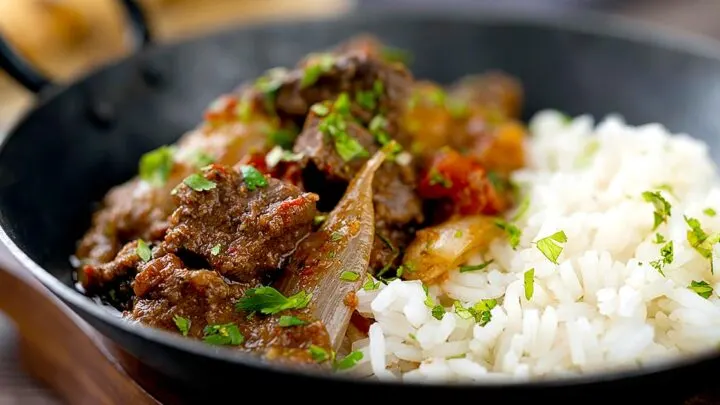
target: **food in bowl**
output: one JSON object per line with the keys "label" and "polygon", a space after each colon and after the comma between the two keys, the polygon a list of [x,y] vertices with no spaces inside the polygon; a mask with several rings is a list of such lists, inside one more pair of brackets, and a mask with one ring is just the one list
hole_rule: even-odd
{"label": "food in bowl", "polygon": [[704,144],[683,135],[672,135],[660,125],[630,126],[613,116],[595,127],[589,117],[568,118],[557,112],[541,112],[526,127],[519,119],[523,96],[519,81],[504,73],[492,72],[466,77],[447,87],[413,77],[406,63],[373,37],[360,36],[329,50],[308,55],[293,69],[276,68],[216,100],[206,112],[204,121],[174,144],[163,146],[142,156],[136,177],[109,190],[74,255],[79,289],[119,310],[126,319],[216,345],[253,353],[269,360],[383,379],[408,380],[481,381],[492,378],[537,378],[643,365],[714,347],[719,336],[713,249],[720,237],[715,209],[720,209],[716,173]]}

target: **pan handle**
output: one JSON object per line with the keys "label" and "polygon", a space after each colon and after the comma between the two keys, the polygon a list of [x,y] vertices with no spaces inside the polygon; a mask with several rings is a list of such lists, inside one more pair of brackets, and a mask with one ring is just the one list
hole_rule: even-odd
{"label": "pan handle", "polygon": [[[39,93],[44,89],[53,86],[51,80],[46,77],[32,66],[17,52],[13,48],[7,40],[0,34],[0,69],[3,70],[25,88],[34,93]],[[129,22],[131,29],[130,31],[133,37],[134,47],[138,49],[146,46],[150,44],[152,39],[146,15],[136,0],[118,0],[124,10]]]}

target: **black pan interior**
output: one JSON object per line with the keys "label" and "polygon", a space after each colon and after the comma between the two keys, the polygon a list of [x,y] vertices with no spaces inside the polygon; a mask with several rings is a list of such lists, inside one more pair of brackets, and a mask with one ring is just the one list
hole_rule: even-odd
{"label": "black pan interior", "polygon": [[[716,136],[720,128],[720,66],[717,49],[698,41],[654,39],[625,24],[587,17],[543,18],[441,15],[403,14],[350,16],[339,21],[285,24],[242,29],[142,53],[90,76],[73,86],[50,95],[16,127],[0,152],[0,224],[9,237],[28,257],[67,286],[72,286],[72,269],[68,261],[77,240],[89,224],[91,209],[107,189],[135,175],[138,158],[146,151],[173,141],[201,120],[203,109],[218,95],[272,67],[292,65],[307,52],[329,47],[359,32],[372,32],[389,44],[410,50],[414,55],[412,70],[417,77],[448,82],[465,74],[498,68],[520,78],[526,91],[525,117],[543,108],[556,108],[571,114],[590,113],[598,117],[618,111],[631,123],[662,122],[674,131],[687,132],[708,141],[715,161],[720,161],[720,145]],[[177,373],[192,373],[189,367]]]}

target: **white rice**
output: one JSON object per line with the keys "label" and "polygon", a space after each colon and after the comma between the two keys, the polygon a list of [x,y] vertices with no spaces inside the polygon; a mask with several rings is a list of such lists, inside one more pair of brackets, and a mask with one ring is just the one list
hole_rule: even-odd
{"label": "white rice", "polygon": [[[375,319],[368,338],[353,343],[353,350],[361,350],[365,356],[351,372],[371,378],[417,381],[490,381],[500,379],[538,379],[646,366],[715,348],[720,340],[720,274],[711,275],[709,261],[689,246],[684,215],[699,219],[706,232],[720,231],[720,184],[706,144],[682,134],[671,134],[661,125],[628,126],[618,117],[609,117],[596,126],[591,118],[583,115],[570,121],[555,111],[544,111],[531,120],[527,167],[513,176],[531,202],[527,213],[515,224],[523,231],[519,247],[514,251],[505,239],[495,241],[486,255],[469,260],[472,265],[493,258],[495,262],[483,271],[460,273],[456,268],[442,285],[429,288],[435,302],[461,301],[467,306],[483,299],[497,298],[491,321],[483,326],[455,314],[449,306],[441,321],[434,318],[425,303],[426,295],[419,281],[394,281],[378,290],[358,292],[360,314]],[[673,205],[669,221],[656,230],[674,245],[674,261],[664,267],[665,278],[648,263],[659,258],[661,245],[653,243],[653,206],[641,197],[642,191],[658,191]],[[532,242],[562,230],[568,237],[557,266],[548,260]],[[707,281],[715,290],[708,300],[687,287],[693,281]],[[525,297],[523,273],[534,267],[534,293],[529,302]],[[713,217],[702,213],[709,206],[719,212]]]}

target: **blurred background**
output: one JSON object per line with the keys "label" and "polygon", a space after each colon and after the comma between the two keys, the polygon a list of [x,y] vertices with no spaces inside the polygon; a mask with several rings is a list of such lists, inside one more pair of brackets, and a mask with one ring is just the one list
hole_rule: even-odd
{"label": "blurred background", "polygon": [[[152,31],[158,42],[176,41],[237,25],[273,20],[325,17],[365,8],[461,8],[473,13],[481,13],[490,7],[536,13],[570,13],[579,9],[619,15],[720,39],[720,0],[139,0],[149,18]],[[124,18],[115,0],[0,0],[0,33],[31,63],[58,83],[67,83],[95,68],[128,54],[129,44]],[[56,397],[22,372],[17,351],[17,338],[9,321],[0,314],[0,404],[60,404]],[[35,97],[12,81],[0,70],[0,138],[23,112],[33,104]]]}

